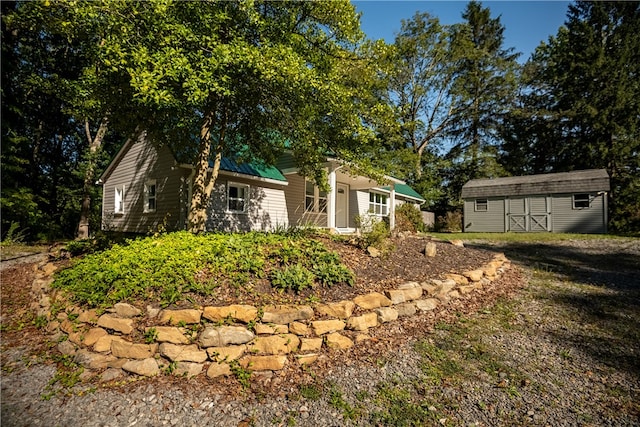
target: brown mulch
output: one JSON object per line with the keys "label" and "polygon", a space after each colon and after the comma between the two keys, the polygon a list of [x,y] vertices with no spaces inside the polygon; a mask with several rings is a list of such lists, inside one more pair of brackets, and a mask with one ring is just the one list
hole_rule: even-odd
{"label": "brown mulch", "polygon": [[[428,237],[413,235],[402,235],[392,239],[389,243],[390,250],[386,251],[379,257],[371,257],[366,251],[352,243],[334,240],[327,237],[318,237],[327,248],[338,253],[342,262],[354,272],[356,279],[354,285],[338,284],[328,287],[319,287],[304,290],[298,293],[289,292],[281,293],[273,290],[267,280],[254,280],[243,287],[224,286],[215,289],[213,296],[204,299],[197,295],[190,295],[190,300],[202,305],[223,305],[237,303],[259,305],[296,303],[303,304],[312,301],[331,302],[352,299],[356,296],[372,292],[382,292],[387,289],[392,289],[403,283],[410,281],[422,282],[443,277],[444,273],[461,273],[467,270],[478,268],[492,259],[495,252],[455,246],[449,242],[432,240]],[[435,257],[428,257],[424,254],[426,243],[432,241],[437,245],[437,253]]]}

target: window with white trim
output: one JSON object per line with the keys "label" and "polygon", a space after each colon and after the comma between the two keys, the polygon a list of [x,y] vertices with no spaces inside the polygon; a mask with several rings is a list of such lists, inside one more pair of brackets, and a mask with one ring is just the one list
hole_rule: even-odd
{"label": "window with white trim", "polygon": [[369,212],[379,216],[384,216],[388,215],[388,198],[386,195],[378,193],[370,192],[369,195]]}
{"label": "window with white trim", "polygon": [[475,202],[475,211],[480,212],[484,212],[488,211],[488,200],[486,199],[476,199]]}
{"label": "window with white trim", "polygon": [[586,193],[581,193],[583,194],[574,194],[573,197],[573,209],[586,209],[590,208],[590,194]]}
{"label": "window with white trim", "polygon": [[125,189],[125,185],[115,186],[114,201],[114,213],[117,214],[124,214],[124,205]]}
{"label": "window with white trim", "polygon": [[229,212],[242,213],[246,212],[248,205],[249,189],[249,185],[229,182],[227,188],[227,209]]}
{"label": "window with white trim", "polygon": [[305,212],[326,213],[327,209],[327,192],[321,190],[311,181],[305,181]]}
{"label": "window with white trim", "polygon": [[156,184],[156,179],[150,179],[145,182],[144,191],[144,206],[143,211],[146,213],[151,213],[156,211],[156,199],[157,195],[156,193],[157,189]]}

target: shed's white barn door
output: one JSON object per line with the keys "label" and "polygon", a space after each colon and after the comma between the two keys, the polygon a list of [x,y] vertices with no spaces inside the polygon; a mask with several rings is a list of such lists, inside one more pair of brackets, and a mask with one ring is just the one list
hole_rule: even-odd
{"label": "shed's white barn door", "polygon": [[509,198],[509,208],[508,215],[509,231],[519,232],[523,232],[527,231],[527,218],[526,199],[517,197],[515,198]]}
{"label": "shed's white barn door", "polygon": [[509,227],[508,231],[519,232],[534,232],[549,231],[550,224],[548,210],[548,199],[544,196],[532,196],[527,198],[523,197],[516,197],[508,199],[509,209],[507,214]]}
{"label": "shed's white barn door", "polygon": [[548,213],[547,198],[543,196],[535,196],[529,198],[528,202],[529,210],[529,231],[536,232],[545,231],[549,231],[549,218]]}

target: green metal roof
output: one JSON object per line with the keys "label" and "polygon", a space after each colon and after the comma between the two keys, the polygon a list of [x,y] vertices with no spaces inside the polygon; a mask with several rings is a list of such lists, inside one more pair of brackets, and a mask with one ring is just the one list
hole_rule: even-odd
{"label": "green metal roof", "polygon": [[[395,189],[396,193],[405,196],[420,200],[421,201],[426,201],[423,197],[407,184],[395,184]],[[391,191],[390,186],[380,187],[386,191]]]}
{"label": "green metal roof", "polygon": [[[258,162],[244,163],[239,164],[234,160],[224,156],[221,160],[220,168],[225,171],[247,175],[261,178],[279,181],[286,182],[288,181],[276,167],[257,163]],[[209,166],[213,166],[212,161]]]}

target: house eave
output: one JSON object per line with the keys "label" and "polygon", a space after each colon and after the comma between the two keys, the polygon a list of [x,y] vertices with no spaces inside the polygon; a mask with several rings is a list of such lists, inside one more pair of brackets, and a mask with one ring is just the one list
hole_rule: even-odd
{"label": "house eave", "polygon": [[[245,174],[223,170],[218,171],[220,175],[233,177],[237,178],[250,180],[262,182],[270,184],[285,186],[289,185],[288,181],[283,181],[267,178],[254,176],[254,175]],[[186,164],[180,164],[179,167],[187,169],[193,170],[196,168],[192,165]],[[212,168],[209,168],[209,171],[212,171]]]}

